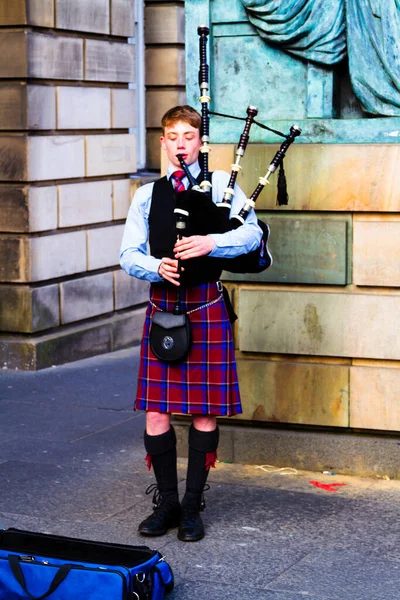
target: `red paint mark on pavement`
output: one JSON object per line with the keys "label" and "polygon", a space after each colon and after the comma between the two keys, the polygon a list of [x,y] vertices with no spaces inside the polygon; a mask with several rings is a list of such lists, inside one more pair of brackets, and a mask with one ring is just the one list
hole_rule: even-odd
{"label": "red paint mark on pavement", "polygon": [[348,485],[344,483],[339,483],[325,484],[314,480],[310,480],[309,483],[319,488],[329,492],[336,492],[338,487],[344,486]]}

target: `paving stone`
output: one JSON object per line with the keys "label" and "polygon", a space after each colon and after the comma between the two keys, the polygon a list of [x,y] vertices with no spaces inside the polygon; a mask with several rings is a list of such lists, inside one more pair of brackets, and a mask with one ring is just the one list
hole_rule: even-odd
{"label": "paving stone", "polygon": [[[320,552],[306,557],[286,574],[276,579],[271,587],[284,592],[300,592],[305,596],[312,594],[320,598],[336,600],[345,593],[355,600],[385,600],[396,597],[400,578],[400,564],[398,560],[391,561],[375,555],[371,556],[367,549],[360,557],[359,547],[342,551],[339,555],[332,549]],[[372,578],[368,575],[372,572],[377,576]],[[382,581],[386,582],[382,590]]]}
{"label": "paving stone", "polygon": [[[302,472],[288,476],[261,470],[257,466],[219,463],[209,476],[210,490],[205,493],[207,506],[203,514],[207,537],[195,544],[183,544],[176,538],[176,530],[170,530],[166,536],[154,539],[140,537],[137,532],[138,523],[151,511],[151,494],[145,495],[146,487],[155,480],[144,464],[143,436],[144,414],[125,409],[138,363],[137,350],[120,352],[34,373],[0,372],[0,476],[2,484],[0,500],[0,522],[4,526],[88,539],[150,546],[164,554],[174,570],[176,586],[169,598],[176,600],[198,598],[244,600],[384,600],[397,598],[400,569],[398,546],[400,531],[400,482]],[[270,434],[271,461],[285,448],[289,459],[293,453],[293,441],[298,435],[306,440],[302,451],[320,451],[329,442],[334,456],[342,452],[348,460],[355,460],[356,454],[365,454],[365,445],[391,444],[399,450],[399,440],[352,436],[354,445],[346,450],[341,447],[344,436],[291,431],[291,439],[279,440],[280,433]],[[310,484],[310,480],[347,483],[334,494]],[[186,461],[178,459],[179,490],[182,495],[185,486]],[[79,435],[92,416],[95,427],[86,435]],[[253,441],[262,449],[262,440],[253,435]],[[112,390],[122,396],[112,398]],[[245,428],[232,427],[235,433]]]}

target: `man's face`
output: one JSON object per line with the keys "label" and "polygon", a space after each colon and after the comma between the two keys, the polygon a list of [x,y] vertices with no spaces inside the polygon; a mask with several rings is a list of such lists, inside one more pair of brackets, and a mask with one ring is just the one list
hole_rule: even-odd
{"label": "man's face", "polygon": [[175,167],[180,168],[179,160],[176,157],[177,154],[181,154],[185,162],[189,165],[195,162],[198,158],[199,150],[201,146],[200,134],[199,130],[188,123],[184,121],[178,121],[165,128],[164,135],[160,137],[162,148],[166,151],[169,163]]}

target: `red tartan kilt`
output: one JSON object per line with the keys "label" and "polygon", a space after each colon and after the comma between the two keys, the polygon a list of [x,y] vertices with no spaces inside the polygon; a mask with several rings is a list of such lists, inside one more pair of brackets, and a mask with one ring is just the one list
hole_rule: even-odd
{"label": "red tartan kilt", "polygon": [[[196,414],[224,416],[242,413],[232,333],[223,297],[214,304],[189,314],[193,340],[190,352],[186,360],[178,364],[168,364],[157,359],[150,349],[149,340],[150,319],[156,309],[149,303],[146,314],[141,347],[141,356],[135,408],[139,409],[164,413]],[[215,283],[196,286],[185,291],[183,299],[183,308],[185,312],[217,299],[220,294]],[[150,292],[150,300],[163,310],[172,311],[176,297],[176,290],[163,284],[152,284]]]}

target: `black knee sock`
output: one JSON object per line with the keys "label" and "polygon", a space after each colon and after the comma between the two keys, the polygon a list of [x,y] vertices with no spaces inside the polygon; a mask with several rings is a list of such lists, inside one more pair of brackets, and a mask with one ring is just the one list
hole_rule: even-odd
{"label": "black knee sock", "polygon": [[219,436],[219,431],[218,426],[215,430],[206,432],[197,430],[192,425],[189,430],[189,452],[185,499],[186,501],[192,497],[199,499],[207,479],[210,467],[216,461],[216,451],[218,446]]}
{"label": "black knee sock", "polygon": [[159,490],[162,493],[177,492],[178,485],[177,474],[176,436],[173,426],[169,430],[161,435],[151,436],[145,432],[144,435],[144,442],[145,448],[151,461]]}

